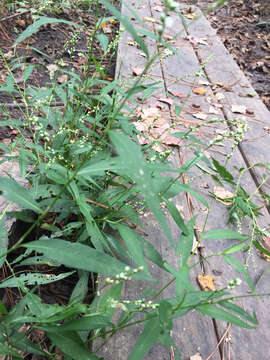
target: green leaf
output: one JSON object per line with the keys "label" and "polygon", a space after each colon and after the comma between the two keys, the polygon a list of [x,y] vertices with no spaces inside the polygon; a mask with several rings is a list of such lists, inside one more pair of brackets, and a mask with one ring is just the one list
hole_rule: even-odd
{"label": "green leaf", "polygon": [[0,302],[0,314],[3,314],[1,315],[6,314],[4,315],[8,314],[8,312],[5,306],[1,300]]}
{"label": "green leaf", "polygon": [[252,242],[255,247],[260,251],[266,255],[270,257],[270,251],[266,249],[257,241],[254,241]]}
{"label": "green leaf", "polygon": [[106,51],[108,47],[109,42],[108,38],[105,34],[99,33],[101,34],[97,34],[96,36],[104,52],[106,52]]}
{"label": "green leaf", "polygon": [[3,193],[2,195],[9,200],[18,204],[22,206],[27,209],[30,209],[36,212],[40,212],[42,211],[36,202],[31,195],[31,193],[13,179],[2,177],[0,177],[0,189]]}
{"label": "green leaf", "polygon": [[115,131],[110,133],[110,138],[118,153],[123,166],[125,166],[125,174],[135,181],[139,190],[144,197],[148,206],[158,221],[162,229],[170,242],[172,247],[176,247],[169,229],[164,214],[160,205],[161,199],[157,193],[155,184],[153,180],[152,173],[138,145],[122,133]]}
{"label": "green leaf", "polygon": [[144,253],[145,257],[164,270],[168,271],[167,270],[164,266],[164,261],[161,255],[160,254],[151,243],[145,240],[144,241]]}
{"label": "green leaf", "polygon": [[143,266],[146,271],[148,272],[148,270],[146,262],[144,256],[143,248],[143,244],[140,238],[140,235],[136,233],[128,227],[121,224],[118,224],[114,226],[119,232],[121,236],[125,243],[131,257],[131,259],[135,264],[139,266]]}
{"label": "green leaf", "polygon": [[140,47],[147,57],[149,57],[148,49],[147,48],[144,41],[143,40],[138,34],[136,30],[130,22],[128,18],[127,17],[122,15],[115,7],[105,0],[100,0],[101,3],[117,18],[130,34]]}
{"label": "green leaf", "polygon": [[0,344],[0,355],[8,355],[14,357],[16,359],[23,359],[17,351],[13,349],[9,346],[2,344]]}
{"label": "green leaf", "polygon": [[93,315],[89,315],[82,317],[81,318],[69,321],[59,326],[42,327],[43,330],[52,332],[73,331],[89,331],[95,329],[99,329],[107,327],[113,328],[114,326],[115,325],[111,322],[110,317],[102,315],[98,315],[94,314]]}
{"label": "green leaf", "polygon": [[161,326],[167,330],[171,331],[173,327],[172,317],[173,313],[173,306],[168,301],[164,300],[161,300],[158,308],[159,318]]}
{"label": "green leaf", "polygon": [[13,46],[17,46],[19,43],[23,41],[27,38],[31,36],[38,31],[41,26],[49,24],[58,23],[64,23],[69,25],[78,27],[79,25],[73,22],[68,21],[66,20],[54,18],[44,17],[40,17],[39,20],[36,21],[25,29],[19,36],[14,43]]}
{"label": "green leaf", "polygon": [[242,243],[237,244],[230,247],[223,251],[222,250],[222,254],[230,254],[236,252],[240,250],[245,246],[246,246],[246,242],[242,242]]}
{"label": "green leaf", "polygon": [[56,239],[51,239],[44,237],[39,240],[27,243],[22,246],[44,254],[53,260],[55,260],[64,265],[73,268],[85,270],[102,274],[110,274],[114,275],[123,271],[126,265],[120,262],[114,258],[104,253],[85,245],[78,243],[72,243],[64,240]]}
{"label": "green leaf", "polygon": [[17,277],[13,277],[5,281],[0,284],[0,288],[3,288],[20,287],[20,285],[26,286],[46,284],[61,280],[69,276],[75,272],[73,271],[65,273],[59,275],[47,274],[35,273],[21,274],[21,275]]}
{"label": "green leaf", "polygon": [[227,301],[223,300],[225,301],[220,301],[218,304],[228,310],[235,313],[237,315],[243,319],[252,323],[256,325],[258,325],[258,321],[256,315],[252,316],[246,311],[242,308],[235,304],[230,301]]}
{"label": "green leaf", "polygon": [[182,234],[179,239],[179,241],[177,247],[177,251],[180,256],[180,267],[186,264],[188,259],[191,254],[192,249],[194,240],[194,223],[196,218],[194,217],[188,222],[187,227],[189,232],[188,235]]}
{"label": "green leaf", "polygon": [[132,350],[131,354],[129,355],[128,360],[141,360],[149,351],[154,344],[157,343],[158,336],[160,335],[162,328],[161,329],[159,318],[155,318],[145,322],[144,329],[140,335],[135,345]]}
{"label": "green leaf", "polygon": [[212,230],[203,235],[203,238],[206,239],[232,239],[247,240],[247,236],[234,231],[230,229],[216,229]]}
{"label": "green leaf", "polygon": [[194,291],[194,287],[190,281],[190,268],[186,264],[182,266],[179,269],[174,275],[176,277],[175,286],[175,292],[177,299],[182,299],[183,294],[186,292]]}
{"label": "green leaf", "polygon": [[79,281],[76,284],[72,292],[69,302],[70,303],[74,301],[77,302],[83,302],[88,290],[88,286],[89,272],[82,270],[78,270]]}
{"label": "green leaf", "polygon": [[8,234],[6,230],[6,217],[5,215],[1,217],[0,224],[0,268],[1,268],[6,259],[6,255],[5,255],[1,257],[2,254],[5,254],[8,248],[8,242],[9,244],[8,238]]}
{"label": "green leaf", "polygon": [[186,225],[185,224],[183,219],[179,211],[173,202],[172,202],[165,198],[162,199],[165,201],[166,205],[167,208],[174,220],[177,225],[185,235],[189,235],[189,231]]}
{"label": "green leaf", "polygon": [[183,184],[177,183],[176,185],[175,183],[175,188],[178,189],[178,192],[184,191],[188,193],[198,200],[199,201],[206,207],[209,208],[208,202],[200,195],[196,189],[194,189],[187,184]]}
{"label": "green leaf", "polygon": [[192,141],[194,143],[204,146],[207,144],[203,143],[194,136],[186,133],[184,132],[178,132],[176,133],[171,134],[171,136],[181,139],[186,139]]}
{"label": "green leaf", "polygon": [[248,324],[237,317],[236,317],[228,312],[227,312],[213,304],[204,304],[202,305],[196,307],[196,308],[201,314],[210,316],[210,317],[228,322],[244,328],[252,329],[256,328],[255,327]]}
{"label": "green leaf", "polygon": [[96,356],[88,350],[86,348],[83,342],[79,336],[76,332],[61,332],[57,333],[53,332],[54,333],[47,332],[47,334],[51,341],[65,354],[72,357],[72,359],[77,360],[98,360],[98,357]]}
{"label": "green leaf", "polygon": [[212,158],[212,161],[216,170],[223,180],[228,182],[232,184],[234,184],[234,178],[230,172],[216,160],[217,159]]}

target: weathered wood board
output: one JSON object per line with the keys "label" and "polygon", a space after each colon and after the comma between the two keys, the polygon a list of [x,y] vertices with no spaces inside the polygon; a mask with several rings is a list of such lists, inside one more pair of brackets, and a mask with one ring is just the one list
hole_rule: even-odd
{"label": "weathered wood board", "polygon": [[[161,88],[152,95],[153,102],[157,101],[163,88],[170,99],[174,99],[173,107],[170,101],[161,111],[177,131],[185,131],[191,126],[196,126],[203,121],[195,115],[208,114],[204,121],[215,117],[221,121],[200,128],[197,133],[201,140],[212,140],[229,129],[226,121],[236,116],[246,121],[250,128],[243,142],[236,148],[228,166],[232,173],[237,174],[235,168],[247,167],[257,162],[269,161],[270,147],[269,136],[264,129],[270,126],[269,112],[257,96],[251,97],[247,94],[255,94],[253,89],[204,17],[200,15],[199,9],[193,8],[199,15],[199,19],[185,27],[180,20],[173,15],[173,27],[166,32],[168,36],[176,36],[172,44],[177,53],[161,56],[150,73],[153,79],[162,81]],[[261,297],[259,301],[255,298],[241,299],[241,305],[246,309],[256,308],[259,325],[257,330],[253,331],[232,326],[220,344],[220,348],[209,357],[227,328],[227,324],[204,317],[194,311],[174,321],[173,337],[181,353],[183,360],[187,359],[199,352],[203,359],[260,359],[265,360],[270,358],[269,335],[270,314],[267,310],[269,298]],[[206,210],[197,200],[187,196],[178,197],[173,201],[184,210],[186,220],[199,213],[196,223],[198,241],[207,215],[205,230],[228,228],[227,220],[228,216],[226,206],[216,201],[212,202],[210,193],[216,184],[198,169],[195,173],[181,181],[192,183],[211,204],[211,211],[208,215]],[[109,341],[100,354],[106,359],[128,360],[128,355],[142,329],[138,326],[125,329]],[[146,61],[139,49],[128,44],[132,40],[125,31],[119,44],[118,67],[120,78],[124,81],[130,77],[134,67],[142,67]],[[260,278],[268,264],[254,251],[245,254],[239,253],[234,257],[243,264],[246,260],[254,283],[258,282],[256,289],[258,293],[270,293],[270,271]],[[193,271],[194,283],[199,272],[214,275],[217,289],[226,287],[229,281],[239,275],[219,257],[206,261],[202,269],[198,267]],[[146,217],[144,221],[146,231],[149,235],[147,239],[152,242],[161,254],[172,266],[177,265],[177,259],[167,245],[167,241],[153,217]],[[128,5],[144,18],[157,19],[149,25],[152,29],[157,26],[160,13],[154,0],[141,2],[127,1]],[[236,242],[228,239],[218,241],[205,239],[200,250],[201,256],[207,256],[230,247]],[[263,177],[263,168],[257,167],[246,173],[240,184],[250,193],[254,192]],[[209,154],[217,159],[220,163],[224,163],[233,146],[231,139],[209,149]],[[175,149],[170,162],[180,168],[186,160],[190,159],[193,155],[190,149],[183,146]],[[169,359],[171,355],[161,345],[155,345],[144,359]],[[131,282],[126,284],[122,295],[123,299],[135,299],[139,289]],[[264,207],[262,211],[263,215],[259,220],[261,227],[270,228],[269,211]],[[232,111],[232,105],[244,105],[248,111],[244,114],[237,114]],[[169,216],[167,221],[176,239],[179,235],[179,230]],[[248,288],[244,284],[236,289],[235,295],[248,292]],[[183,111],[175,117],[174,106],[178,100]],[[192,90],[201,86],[206,90],[206,94],[197,95]],[[155,51],[155,41],[146,40],[151,52]],[[213,101],[219,104],[214,115],[210,110]],[[247,233],[251,231],[248,222],[242,224],[243,231]],[[167,296],[174,293],[173,286],[165,291]],[[269,182],[263,186],[263,192],[269,192]],[[160,273],[160,281],[163,285],[167,279]],[[224,97],[216,98],[216,92],[221,92]],[[131,15],[123,6],[123,15]],[[175,92],[177,99],[170,96],[170,91]],[[153,267],[152,272],[155,277],[158,270]],[[256,200],[258,204],[262,202],[259,195]],[[132,24],[142,26],[134,19]],[[142,105],[148,107],[149,102]]]}

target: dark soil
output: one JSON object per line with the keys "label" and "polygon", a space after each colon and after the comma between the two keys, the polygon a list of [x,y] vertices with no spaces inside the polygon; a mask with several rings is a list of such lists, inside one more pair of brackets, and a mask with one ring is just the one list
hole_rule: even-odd
{"label": "dark soil", "polygon": [[[245,74],[249,77],[254,88],[261,97],[266,106],[270,109],[270,24],[258,24],[261,22],[267,22],[270,18],[270,2],[266,0],[229,0],[225,5],[208,14],[207,16],[213,27],[217,29],[218,34],[233,57]],[[188,0],[183,1],[190,5],[198,5],[202,10],[206,10],[209,5],[214,1]]]}

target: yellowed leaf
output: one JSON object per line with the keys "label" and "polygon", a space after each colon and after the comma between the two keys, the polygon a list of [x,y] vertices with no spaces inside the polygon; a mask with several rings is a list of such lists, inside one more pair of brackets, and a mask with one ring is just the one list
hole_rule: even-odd
{"label": "yellowed leaf", "polygon": [[143,21],[154,23],[158,22],[155,20],[157,19],[155,19],[151,17],[145,17],[144,16]]}
{"label": "yellowed leaf", "polygon": [[198,95],[205,95],[207,91],[205,91],[207,90],[201,87],[197,88],[195,88],[191,91],[194,91],[192,92]]}
{"label": "yellowed leaf", "polygon": [[204,291],[214,291],[216,290],[214,281],[215,277],[210,275],[198,275],[197,278],[197,280],[201,289]]}
{"label": "yellowed leaf", "polygon": [[197,17],[196,13],[188,13],[190,14],[186,14],[185,17],[192,20],[196,18]]}

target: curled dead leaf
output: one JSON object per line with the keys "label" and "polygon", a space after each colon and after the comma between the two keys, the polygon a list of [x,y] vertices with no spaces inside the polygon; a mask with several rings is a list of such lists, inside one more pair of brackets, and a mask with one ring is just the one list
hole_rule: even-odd
{"label": "curled dead leaf", "polygon": [[234,199],[234,194],[228,190],[220,186],[216,186],[215,188],[214,186],[214,191],[213,193],[215,198],[222,203],[227,206],[231,205],[232,203],[233,197]]}
{"label": "curled dead leaf", "polygon": [[210,275],[198,275],[197,278],[197,280],[201,289],[204,291],[214,291],[216,290],[214,281],[215,277]]}
{"label": "curled dead leaf", "polygon": [[140,76],[143,72],[144,68],[138,67],[139,66],[134,66],[133,65],[132,70],[133,75],[138,76]]}
{"label": "curled dead leaf", "polygon": [[198,113],[192,114],[192,116],[198,119],[205,120],[207,119],[207,114],[200,112]]}

